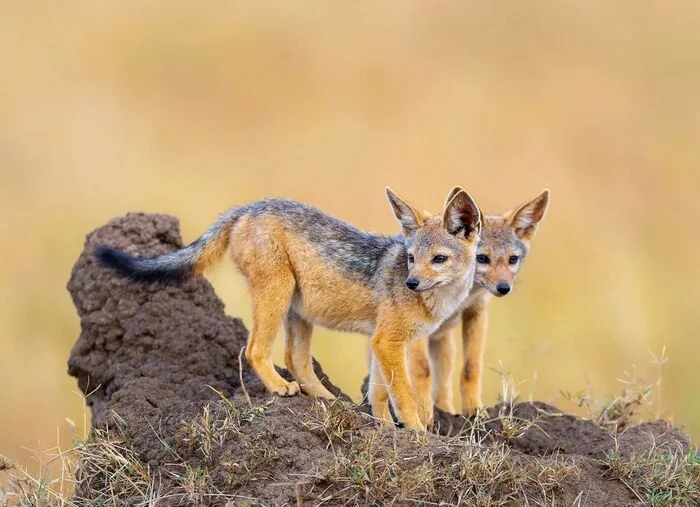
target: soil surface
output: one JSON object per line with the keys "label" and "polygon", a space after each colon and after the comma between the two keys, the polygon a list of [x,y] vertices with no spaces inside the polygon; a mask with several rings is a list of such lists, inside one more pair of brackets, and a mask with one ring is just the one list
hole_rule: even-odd
{"label": "soil surface", "polygon": [[[304,395],[282,398],[269,394],[247,365],[238,363],[248,332],[240,320],[225,315],[224,306],[207,280],[198,276],[178,286],[147,285],[126,280],[96,263],[91,251],[98,245],[107,244],[141,256],[158,255],[182,247],[177,220],[166,215],[131,214],[113,220],[89,235],[67,285],[81,320],[81,333],[68,361],[69,373],[76,377],[91,409],[93,426],[118,435],[148,468],[161,498],[154,505],[324,505],[411,504],[415,499],[439,505],[490,503],[618,506],[643,504],[622,481],[612,478],[603,460],[616,447],[624,458],[647,452],[654,445],[667,448],[669,453],[687,452],[690,443],[684,434],[661,420],[632,427],[617,437],[592,422],[563,413],[545,403],[521,403],[511,407],[490,407],[488,421],[478,426],[463,417],[437,412],[434,432],[422,437],[406,429],[380,429],[364,408],[353,404],[317,369],[329,389],[349,402],[324,403]],[[550,469],[562,475],[549,486],[523,479],[474,480],[495,452],[504,452],[508,461],[490,475],[493,479],[501,471],[536,470],[535,477]],[[89,505],[96,495],[96,478],[79,474],[78,503]],[[511,421],[537,421],[510,437],[502,426]],[[191,478],[192,469],[207,476],[198,483]],[[230,421],[218,426],[209,420]]]}

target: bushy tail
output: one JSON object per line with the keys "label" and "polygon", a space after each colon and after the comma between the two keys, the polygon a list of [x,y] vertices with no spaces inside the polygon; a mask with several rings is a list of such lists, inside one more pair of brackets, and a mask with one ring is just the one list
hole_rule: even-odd
{"label": "bushy tail", "polygon": [[238,215],[235,209],[223,215],[199,238],[184,248],[177,251],[154,257],[144,258],[135,257],[125,252],[106,246],[100,246],[96,248],[95,255],[100,263],[113,269],[122,276],[138,281],[149,282],[177,283],[203,271],[209,266],[219,261],[229,246],[230,236],[230,230]]}

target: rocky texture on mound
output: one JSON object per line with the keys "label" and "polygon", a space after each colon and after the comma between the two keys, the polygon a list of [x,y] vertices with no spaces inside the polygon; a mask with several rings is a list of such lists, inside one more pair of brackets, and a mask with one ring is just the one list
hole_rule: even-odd
{"label": "rocky texture on mound", "polygon": [[489,418],[477,423],[458,416],[437,413],[435,432],[423,436],[404,429],[380,429],[368,415],[330,384],[316,365],[328,388],[348,401],[322,402],[303,395],[283,399],[268,393],[246,364],[238,363],[248,333],[240,320],[225,316],[224,307],[205,278],[196,277],[178,286],[154,286],[128,281],[96,263],[92,251],[104,243],[140,256],[156,255],[182,247],[176,218],[159,215],[131,214],[114,220],[90,234],[68,285],[81,320],[81,334],[69,358],[69,373],[76,377],[91,409],[95,440],[78,473],[77,504],[143,505],[328,505],[409,504],[415,501],[447,505],[539,504],[586,505],[634,505],[649,499],[623,479],[625,471],[616,469],[612,458],[626,464],[654,448],[673,460],[687,454],[690,445],[685,434],[661,421],[633,427],[617,438],[601,427],[540,403],[523,403],[510,407],[492,407]]}

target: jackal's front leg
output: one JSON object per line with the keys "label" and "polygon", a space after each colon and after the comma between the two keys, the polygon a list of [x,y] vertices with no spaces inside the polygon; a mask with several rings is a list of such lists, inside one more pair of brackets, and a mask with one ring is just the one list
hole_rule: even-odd
{"label": "jackal's front leg", "polygon": [[412,340],[408,346],[408,369],[414,393],[418,406],[418,413],[422,423],[428,427],[432,422],[433,412],[432,380],[431,367],[428,352],[428,338]]}
{"label": "jackal's front leg", "polygon": [[418,430],[425,430],[425,426],[421,422],[418,414],[416,401],[413,395],[406,363],[406,342],[408,338],[408,330],[398,329],[383,330],[380,323],[377,332],[371,341],[372,351],[385,383],[397,417],[406,427]]}
{"label": "jackal's front leg", "polygon": [[381,371],[377,357],[373,355],[370,358],[370,373],[368,391],[367,395],[372,411],[372,415],[380,421],[384,425],[392,425],[394,424],[389,407],[389,399],[388,386]]}
{"label": "jackal's front leg", "polygon": [[471,414],[477,411],[482,405],[482,390],[483,356],[486,337],[488,317],[486,305],[476,305],[463,312],[462,321],[463,348],[464,362],[460,382],[462,401],[462,409],[464,414]]}
{"label": "jackal's front leg", "polygon": [[452,374],[454,369],[456,350],[453,334],[450,329],[438,335],[434,335],[429,338],[429,353],[431,362],[433,381],[433,398],[436,406],[440,409],[449,413],[455,413],[453,398],[452,382],[453,382]]}

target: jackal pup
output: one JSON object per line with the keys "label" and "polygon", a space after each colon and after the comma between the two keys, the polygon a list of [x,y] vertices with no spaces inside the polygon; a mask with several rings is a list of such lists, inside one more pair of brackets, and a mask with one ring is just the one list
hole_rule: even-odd
{"label": "jackal pup", "polygon": [[448,412],[454,412],[452,397],[452,373],[454,365],[455,347],[452,331],[461,320],[462,326],[463,364],[460,377],[460,387],[463,413],[471,414],[481,407],[483,357],[488,321],[488,306],[492,296],[503,297],[512,291],[539,224],[544,217],[548,208],[550,197],[549,191],[545,190],[534,199],[521,205],[502,215],[488,215],[484,217],[480,240],[477,249],[475,282],[461,309],[453,317],[449,318],[426,340],[417,340],[411,343],[409,354],[409,371],[419,403],[419,412],[425,421],[432,417],[432,404]]}
{"label": "jackal pup", "polygon": [[[302,390],[309,395],[334,398],[313,372],[310,342],[313,324],[372,335],[371,343],[378,373],[388,381],[390,395],[398,418],[409,428],[423,429],[407,372],[406,347],[412,339],[430,335],[461,306],[473,284],[476,251],[481,225],[481,212],[465,190],[454,189],[442,215],[434,216],[402,199],[387,188],[386,193],[404,235],[386,236],[363,232],[310,206],[289,200],[268,199],[228,210],[198,239],[181,250],[151,258],[138,258],[104,246],[97,249],[96,256],[102,263],[135,280],[176,282],[203,271],[229,251],[235,264],[247,280],[252,298],[253,324],[246,350],[246,358],[267,388],[278,395],[291,396]],[[287,382],[275,370],[272,359],[273,340],[283,322],[286,335],[285,363],[297,381]]]}

